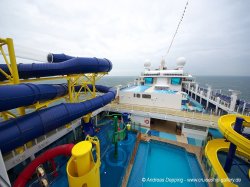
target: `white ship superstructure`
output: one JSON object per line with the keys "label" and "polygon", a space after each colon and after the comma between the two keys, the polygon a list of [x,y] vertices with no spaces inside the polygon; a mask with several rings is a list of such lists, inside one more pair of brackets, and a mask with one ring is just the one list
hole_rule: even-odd
{"label": "white ship superstructure", "polygon": [[[168,69],[163,59],[161,62],[159,68],[155,69],[152,68],[150,63],[146,62],[144,65],[144,72],[142,72],[140,77],[133,82],[120,89],[117,104],[113,104],[109,110],[123,112],[128,112],[132,114],[133,121],[145,127],[150,128],[152,120],[156,119],[168,122],[172,122],[176,123],[176,129],[180,130],[180,133],[187,137],[197,137],[203,140],[206,138],[210,128],[218,129],[217,121],[220,115],[231,113],[238,113],[247,114],[249,111],[249,107],[247,103],[239,100],[238,96],[239,92],[231,90],[232,96],[227,96],[215,91],[209,85],[207,89],[199,87],[199,84],[195,82],[194,76],[184,72],[184,68],[186,61],[184,57],[177,58],[177,66],[173,69]],[[167,123],[164,128],[168,128]]]}
{"label": "white ship superstructure", "polygon": [[192,76],[184,73],[183,68],[185,64],[185,58],[179,58],[177,64],[177,69],[167,69],[164,61],[161,62],[161,66],[157,69],[151,69],[149,64],[145,64],[145,69],[138,80],[136,81],[134,85],[128,88],[120,90],[120,94],[119,103],[124,104],[133,104],[147,106],[153,106],[151,107],[157,106],[163,108],[182,110],[182,104],[187,98],[186,93],[182,92],[182,81],[192,78]]}

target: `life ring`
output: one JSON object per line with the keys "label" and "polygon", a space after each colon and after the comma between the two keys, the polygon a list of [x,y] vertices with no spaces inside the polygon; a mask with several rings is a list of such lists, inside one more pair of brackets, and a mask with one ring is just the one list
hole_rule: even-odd
{"label": "life ring", "polygon": [[149,124],[149,120],[147,119],[145,119],[144,122],[145,124]]}

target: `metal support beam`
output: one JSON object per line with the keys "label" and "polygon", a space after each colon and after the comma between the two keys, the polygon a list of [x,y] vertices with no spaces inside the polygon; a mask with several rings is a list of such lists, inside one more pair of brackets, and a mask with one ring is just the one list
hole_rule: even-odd
{"label": "metal support beam", "polygon": [[[232,165],[236,150],[236,148],[237,148],[235,144],[231,143],[230,144],[230,145],[226,161],[224,167],[225,172],[229,173],[231,170]],[[237,117],[236,120],[234,127],[234,129],[237,133],[242,134],[242,127],[244,119],[239,117]]]}
{"label": "metal support beam", "polygon": [[8,50],[10,61],[12,72],[13,82],[14,84],[18,84],[19,82],[19,77],[18,70],[16,62],[16,58],[14,48],[13,40],[11,38],[7,38],[6,41],[6,45],[7,43]]}

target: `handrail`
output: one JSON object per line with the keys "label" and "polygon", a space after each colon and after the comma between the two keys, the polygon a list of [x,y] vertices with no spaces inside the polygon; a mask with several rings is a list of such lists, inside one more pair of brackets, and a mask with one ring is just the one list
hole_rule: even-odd
{"label": "handrail", "polygon": [[140,111],[154,113],[165,114],[178,116],[188,118],[196,119],[213,122],[217,123],[219,116],[217,116],[210,114],[210,115],[202,113],[192,112],[178,110],[172,109],[167,108],[155,107],[140,105],[136,105],[118,104],[112,103],[107,106],[118,109],[125,109],[135,111]]}

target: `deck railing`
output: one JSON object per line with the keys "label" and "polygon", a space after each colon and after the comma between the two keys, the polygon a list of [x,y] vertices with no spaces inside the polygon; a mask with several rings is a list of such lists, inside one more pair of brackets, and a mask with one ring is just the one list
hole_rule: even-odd
{"label": "deck railing", "polygon": [[217,123],[219,116],[214,115],[212,114],[208,114],[195,112],[183,111],[174,109],[170,109],[158,107],[146,106],[139,105],[123,104],[112,103],[107,106],[108,107],[120,110],[124,109],[125,110],[135,111],[139,111],[147,113],[154,113],[161,114],[170,115],[188,118],[195,119]]}

